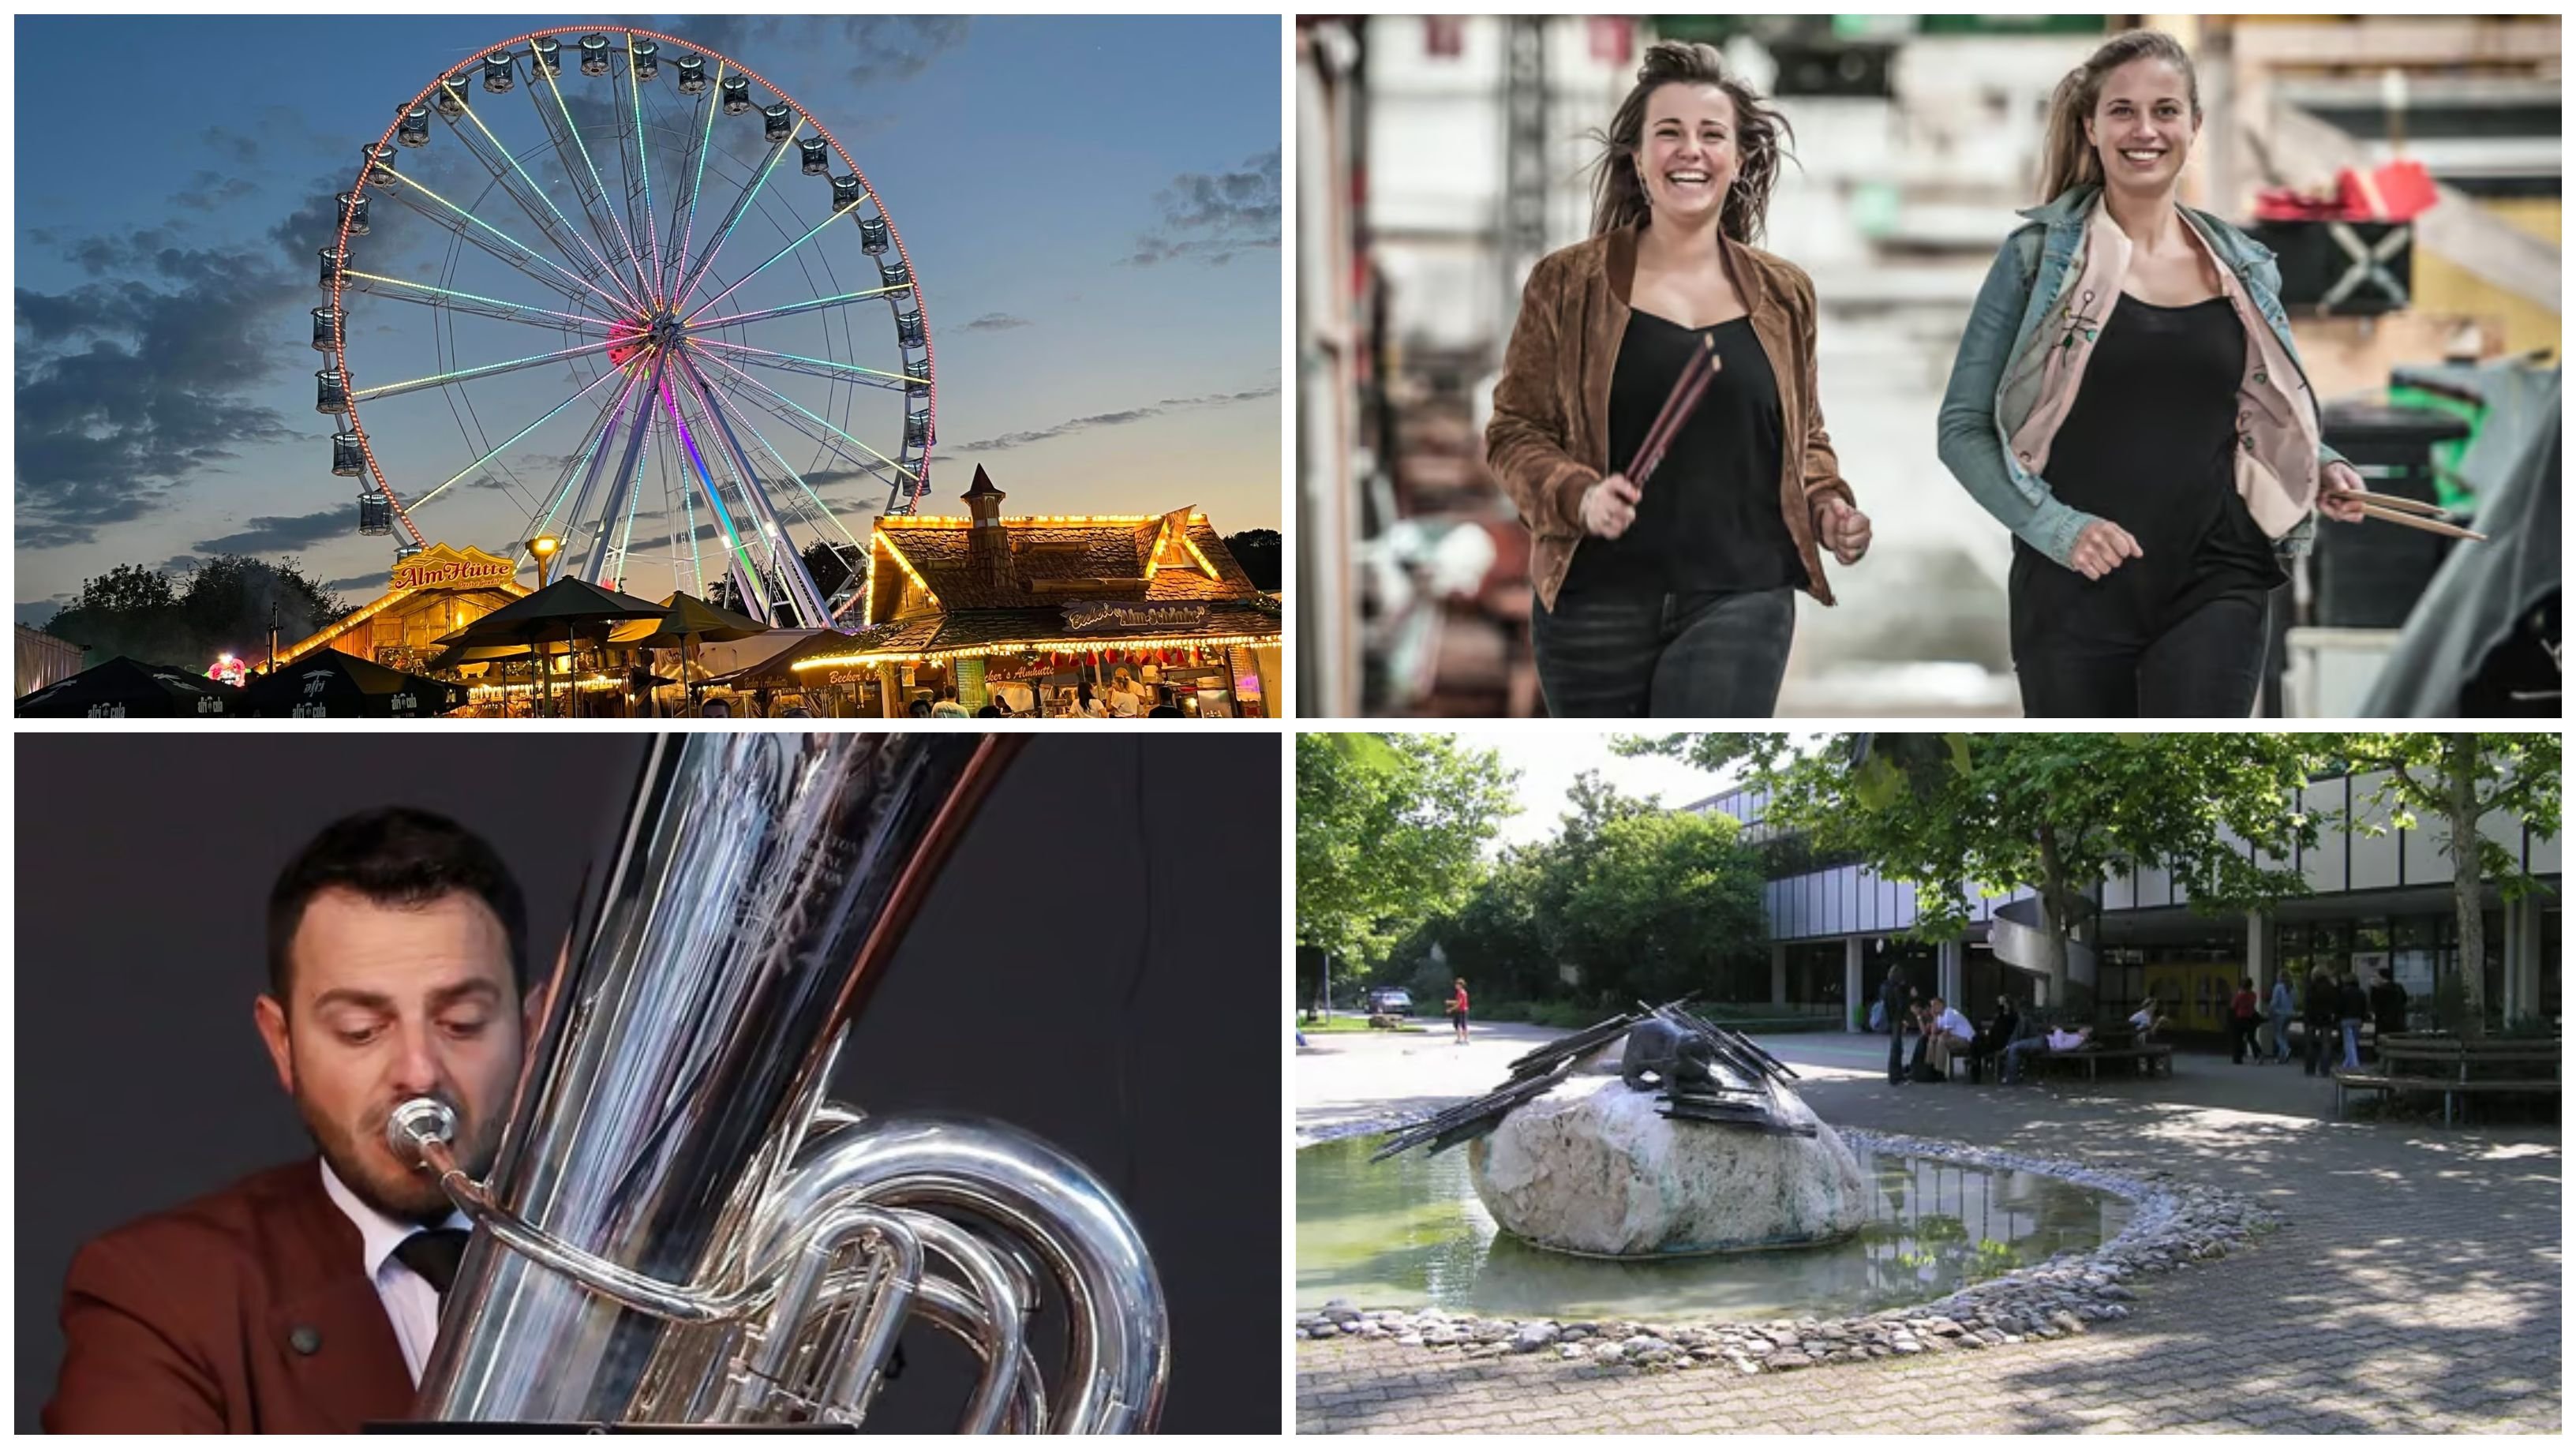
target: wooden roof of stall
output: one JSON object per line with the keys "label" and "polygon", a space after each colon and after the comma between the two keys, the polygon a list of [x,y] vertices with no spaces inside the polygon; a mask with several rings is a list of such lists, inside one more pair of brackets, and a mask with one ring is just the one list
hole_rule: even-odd
{"label": "wooden roof of stall", "polygon": [[[872,538],[872,564],[891,562],[893,567],[872,567],[867,618],[872,622],[992,609],[1053,608],[1069,599],[1252,605],[1262,597],[1204,513],[1182,508],[1163,515],[1003,517],[998,526],[1010,549],[1008,573],[999,579],[976,557],[972,520],[954,517],[880,516]],[[903,608],[906,580],[918,584],[930,602]]]}

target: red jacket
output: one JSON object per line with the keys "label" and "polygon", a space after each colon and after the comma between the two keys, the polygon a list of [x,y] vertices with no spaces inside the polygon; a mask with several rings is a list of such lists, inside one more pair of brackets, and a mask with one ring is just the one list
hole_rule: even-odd
{"label": "red jacket", "polygon": [[327,1196],[316,1159],[255,1174],[216,1193],[114,1230],[82,1247],[67,1274],[62,1309],[65,1351],[53,1398],[41,1413],[47,1432],[226,1432],[353,1433],[368,1421],[408,1418],[415,1389],[377,1290],[365,1274],[360,1232]]}

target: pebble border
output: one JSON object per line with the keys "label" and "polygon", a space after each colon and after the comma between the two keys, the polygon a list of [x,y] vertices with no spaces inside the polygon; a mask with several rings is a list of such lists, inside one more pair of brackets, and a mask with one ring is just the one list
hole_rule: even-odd
{"label": "pebble border", "polygon": [[[2162,1170],[2105,1166],[1955,1142],[1837,1127],[1845,1139],[1880,1151],[1938,1159],[1991,1170],[2035,1172],[2118,1197],[2133,1205],[2129,1224],[2112,1240],[2084,1253],[2070,1252],[1967,1287],[1922,1305],[1840,1318],[1658,1325],[1628,1320],[1581,1321],[1488,1319],[1438,1310],[1366,1310],[1340,1299],[1292,1316],[1297,1341],[1353,1337],[1480,1358],[1547,1351],[1569,1366],[1661,1372],[1708,1368],[1747,1374],[1789,1371],[1833,1363],[1987,1348],[2085,1333],[2090,1324],[2127,1318],[2134,1295],[2127,1280],[2222,1258],[2257,1235],[2287,1226],[2286,1215],[2239,1195],[2183,1181]],[[1299,1147],[1388,1129],[1398,1123],[1372,1120],[1341,1123],[1296,1134]]]}

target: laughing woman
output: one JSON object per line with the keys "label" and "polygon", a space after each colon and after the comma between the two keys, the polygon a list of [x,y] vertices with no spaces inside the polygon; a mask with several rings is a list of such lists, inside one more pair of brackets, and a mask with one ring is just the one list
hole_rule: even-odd
{"label": "laughing woman", "polygon": [[[1534,641],[1541,687],[1553,716],[1768,717],[1776,705],[1794,622],[1793,590],[1803,588],[1830,605],[1818,543],[1849,566],[1867,551],[1870,529],[1843,480],[1816,401],[1814,293],[1800,269],[1747,244],[1760,235],[1787,125],[1748,88],[1728,77],[1713,46],[1662,41],[1647,51],[1636,86],[1612,117],[1598,171],[1592,239],[1543,257],[1532,270],[1495,393],[1487,457],[1533,535]],[[1676,429],[1648,487],[1625,474],[1681,374],[1712,351],[1720,366],[1695,411]]]}
{"label": "laughing woman", "polygon": [[2280,561],[2308,547],[2315,513],[2358,522],[2360,478],[2321,441],[2319,414],[2278,299],[2279,275],[2270,252],[2218,218],[2176,203],[2176,186],[2202,122],[2193,65],[2180,43],[2159,31],[2129,31],[2110,40],[2057,87],[2049,114],[2041,205],[2003,246],[1975,302],[1940,413],[1939,456],[1970,494],[2017,535],[2009,583],[2011,641],[2026,715],[2245,718],[2254,711],[2268,642],[2267,599],[2284,578]]}

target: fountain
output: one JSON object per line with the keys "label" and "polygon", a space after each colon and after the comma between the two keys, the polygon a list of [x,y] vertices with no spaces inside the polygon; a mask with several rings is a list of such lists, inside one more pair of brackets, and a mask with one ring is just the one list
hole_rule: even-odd
{"label": "fountain", "polygon": [[1855,1154],[1788,1086],[1796,1074],[1742,1035],[1704,1021],[1676,1003],[1612,1019],[1531,1053],[1513,1063],[1513,1079],[1495,1092],[1398,1133],[1377,1154],[1381,1159],[1427,1143],[1434,1154],[1467,1141],[1473,1189],[1501,1229],[1535,1247],[1592,1257],[1646,1259],[1826,1244],[1850,1237],[1867,1217],[1867,1182]]}

